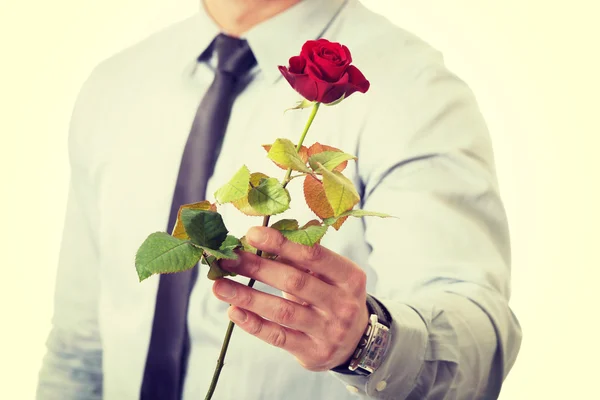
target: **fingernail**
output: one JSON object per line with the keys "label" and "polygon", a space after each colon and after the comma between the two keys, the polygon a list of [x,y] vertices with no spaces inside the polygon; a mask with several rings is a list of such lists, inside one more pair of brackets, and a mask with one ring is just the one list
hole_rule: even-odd
{"label": "fingernail", "polygon": [[235,322],[238,323],[242,323],[246,321],[247,319],[247,315],[243,310],[236,308],[234,308],[229,314],[231,319]]}
{"label": "fingernail", "polygon": [[224,298],[231,298],[235,296],[236,292],[236,290],[234,286],[229,282],[225,279],[222,279],[221,281],[216,284],[215,290],[218,295]]}
{"label": "fingernail", "polygon": [[219,260],[219,266],[220,266],[225,269],[232,269],[237,267],[240,265],[240,261],[239,254],[236,259],[223,259]]}
{"label": "fingernail", "polygon": [[263,243],[267,240],[267,235],[262,228],[253,227],[248,231],[246,236],[250,241],[258,244]]}

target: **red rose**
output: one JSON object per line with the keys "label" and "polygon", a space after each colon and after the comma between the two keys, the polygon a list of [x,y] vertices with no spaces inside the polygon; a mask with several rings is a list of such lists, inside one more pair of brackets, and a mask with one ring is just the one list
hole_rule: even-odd
{"label": "red rose", "polygon": [[279,66],[279,70],[293,88],[307,100],[327,104],[334,102],[343,96],[348,97],[356,91],[365,93],[371,85],[358,68],[351,65],[352,59],[350,52],[346,46],[323,39],[307,41],[302,47],[301,54],[290,58],[289,67]]}

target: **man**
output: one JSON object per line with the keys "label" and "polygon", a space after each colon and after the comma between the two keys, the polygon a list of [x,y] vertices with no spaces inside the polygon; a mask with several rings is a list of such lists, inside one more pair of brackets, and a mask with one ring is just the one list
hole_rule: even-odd
{"label": "man", "polygon": [[[485,125],[469,87],[445,68],[441,55],[425,43],[363,7],[357,0],[205,0],[198,14],[155,35],[99,65],[83,87],[73,114],[70,136],[71,184],[57,283],[54,320],[38,388],[38,399],[70,399],[199,398],[207,392],[229,317],[241,328],[235,330],[214,399],[349,399],[358,396],[375,399],[468,399],[495,398],[518,353],[521,337],[519,326],[508,305],[510,286],[510,252],[507,223],[497,187],[492,151]],[[213,50],[219,33],[244,39],[256,64],[242,76],[214,169],[206,190],[207,199],[242,165],[276,177],[283,172],[269,162],[261,146],[283,136],[296,141],[308,115],[304,111],[281,113],[299,99],[277,70],[309,40],[321,37],[345,44],[372,86],[367,94],[352,96],[337,106],[321,109],[305,143],[329,144],[359,157],[345,172],[359,186],[361,208],[393,214],[397,219],[349,219],[339,232],[329,233],[320,245],[310,249],[286,241],[272,228],[250,228],[262,222],[225,206],[219,209],[231,234],[247,237],[257,248],[280,255],[278,261],[258,263],[257,258],[245,254],[238,265],[223,262],[223,267],[240,275],[210,282],[202,265],[189,297],[176,292],[164,276],[138,283],[132,257],[148,233],[166,230],[171,206],[181,182],[190,127],[213,94],[210,83],[221,70]],[[168,356],[151,361],[166,345],[158,345],[163,330],[180,331],[183,325],[163,322],[181,310],[170,303],[170,296],[186,300],[188,342],[172,361]],[[372,369],[364,366],[352,371],[348,366],[368,326],[390,345],[363,350],[377,356]],[[289,216],[304,222],[315,217],[303,204],[302,188],[293,181],[289,186],[293,201]],[[253,290],[244,286],[248,276],[258,280]]]}

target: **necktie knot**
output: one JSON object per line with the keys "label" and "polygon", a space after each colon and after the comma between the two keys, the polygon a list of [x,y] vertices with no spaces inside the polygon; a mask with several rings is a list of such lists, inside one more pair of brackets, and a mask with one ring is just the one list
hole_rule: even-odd
{"label": "necktie knot", "polygon": [[214,47],[217,57],[217,69],[221,72],[226,73],[238,78],[245,74],[256,64],[256,60],[247,41],[242,39],[232,37],[221,33],[215,38]]}

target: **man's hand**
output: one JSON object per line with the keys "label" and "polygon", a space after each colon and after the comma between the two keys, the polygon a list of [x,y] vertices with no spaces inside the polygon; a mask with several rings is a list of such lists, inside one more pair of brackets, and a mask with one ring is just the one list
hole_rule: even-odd
{"label": "man's hand", "polygon": [[366,304],[366,274],[351,261],[317,244],[311,247],[301,245],[288,241],[276,229],[256,227],[249,230],[246,237],[250,244],[259,249],[277,255],[277,260],[264,259],[247,252],[240,252],[238,260],[221,260],[220,266],[232,272],[249,277],[283,291],[284,298],[261,292],[228,279],[219,279],[212,285],[216,297],[232,305],[228,313],[231,320],[247,332],[270,344],[284,349],[296,357],[297,361],[305,368],[312,371],[326,371],[347,361],[352,355],[368,323],[368,310]]}

